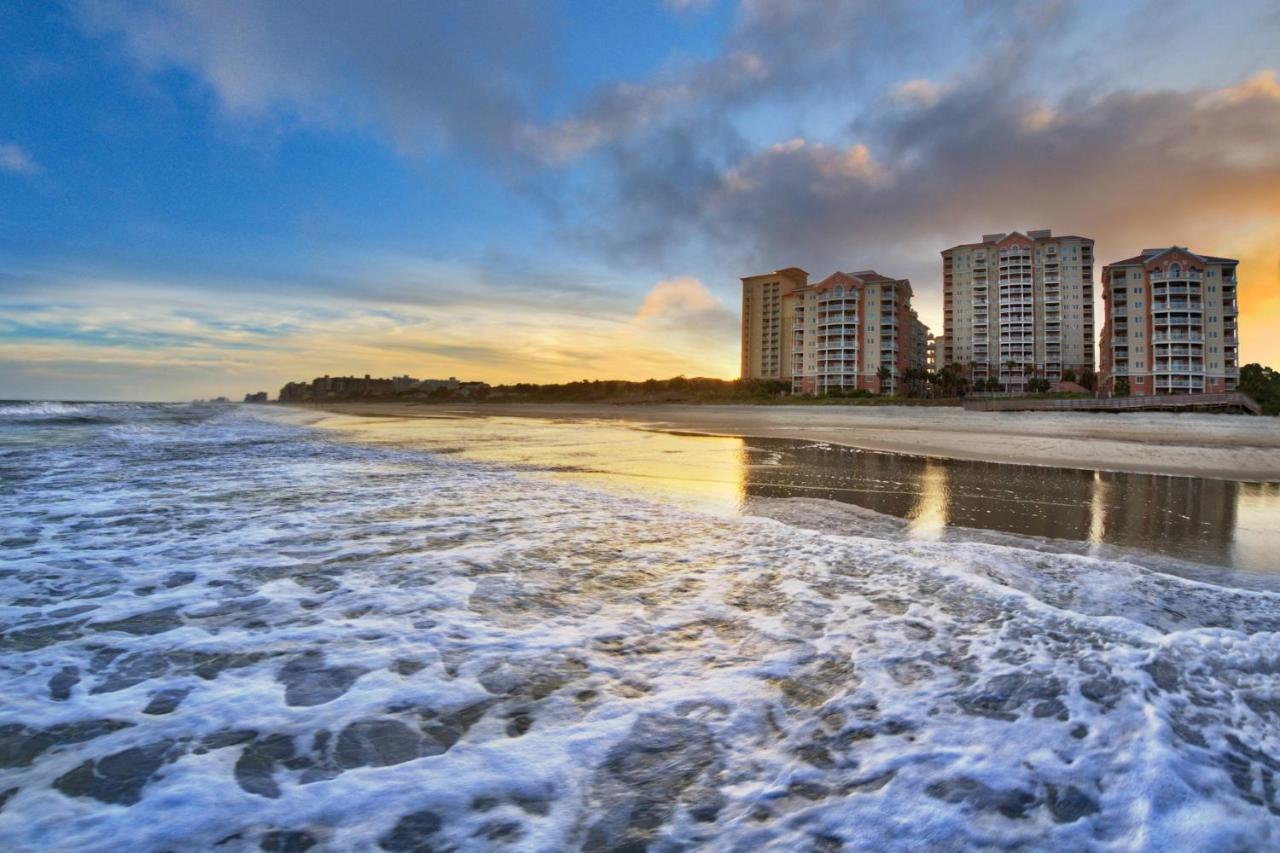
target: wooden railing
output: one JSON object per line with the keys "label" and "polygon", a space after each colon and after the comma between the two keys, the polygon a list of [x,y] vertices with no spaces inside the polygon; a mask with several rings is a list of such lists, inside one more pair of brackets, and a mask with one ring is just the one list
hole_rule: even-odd
{"label": "wooden railing", "polygon": [[1242,391],[1212,393],[1096,398],[1038,399],[1031,398],[971,396],[964,401],[964,409],[974,411],[1140,411],[1214,409],[1236,409],[1253,414],[1261,414],[1261,406]]}

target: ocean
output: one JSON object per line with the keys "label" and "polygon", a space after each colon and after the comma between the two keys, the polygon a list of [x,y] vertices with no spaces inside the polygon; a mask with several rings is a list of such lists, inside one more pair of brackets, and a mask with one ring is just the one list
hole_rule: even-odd
{"label": "ocean", "polygon": [[1274,548],[1280,496],[1268,485],[952,463],[792,442],[675,436],[598,424],[474,418],[358,419],[276,407],[138,404],[0,403],[0,850],[222,850],[957,850],[961,849],[1254,850],[1280,847],[1280,552]]}

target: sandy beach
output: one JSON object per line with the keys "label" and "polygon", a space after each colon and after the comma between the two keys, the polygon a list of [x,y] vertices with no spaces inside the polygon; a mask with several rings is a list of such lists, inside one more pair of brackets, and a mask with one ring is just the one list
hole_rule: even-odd
{"label": "sandy beach", "polygon": [[638,428],[727,436],[804,439],[872,450],[958,459],[1137,473],[1154,473],[1280,483],[1280,419],[1265,417],[1155,413],[1129,414],[1019,412],[1015,413],[968,412],[958,408],[813,406],[689,405],[628,406],[603,404],[429,404],[349,402],[324,404],[323,409],[343,414],[388,417],[442,417],[475,416],[618,421]]}

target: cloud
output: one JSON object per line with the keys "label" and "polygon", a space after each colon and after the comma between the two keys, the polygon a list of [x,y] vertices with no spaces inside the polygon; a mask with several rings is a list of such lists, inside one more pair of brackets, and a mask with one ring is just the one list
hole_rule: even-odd
{"label": "cloud", "polygon": [[666,319],[678,314],[699,313],[715,310],[722,307],[720,302],[713,296],[698,279],[688,276],[683,276],[660,282],[653,287],[646,296],[637,316],[642,319]]}
{"label": "cloud", "polygon": [[1277,73],[1275,69],[1265,69],[1237,85],[1224,88],[1214,95],[1229,102],[1237,102],[1258,99],[1280,100],[1280,83],[1277,79]]}
{"label": "cloud", "polygon": [[[1169,241],[1249,258],[1243,300],[1280,284],[1280,84],[1272,65],[1279,21],[1273,3],[1227,4],[1212,40],[1184,23],[1204,9],[1188,3],[1153,19],[1147,8],[1117,13],[1110,4],[1005,2],[954,5],[873,0],[741,0],[732,29],[714,56],[671,57],[645,78],[606,82],[579,96],[558,88],[554,21],[536,5],[384,0],[373,15],[348,2],[82,0],[83,20],[150,72],[182,70],[205,83],[229,118],[375,127],[407,154],[452,150],[472,155],[509,177],[538,177],[549,222],[559,229],[552,256],[570,249],[652,280],[692,269],[703,278],[669,278],[652,289],[639,310],[588,274],[533,273],[501,260],[455,269],[444,263],[403,256],[272,279],[282,297],[317,293],[389,336],[374,309],[385,310],[409,328],[391,345],[444,354],[468,352],[480,335],[493,334],[502,350],[471,352],[476,363],[560,379],[578,357],[604,371],[603,350],[658,346],[647,362],[656,373],[672,353],[716,359],[733,347],[735,309],[704,304],[739,275],[795,263],[817,272],[871,267],[913,280],[919,306],[940,320],[940,248],[992,231],[1045,226],[1096,237],[1102,261]],[[483,301],[508,300],[537,321],[510,328],[483,320]],[[716,340],[700,351],[676,321],[696,317]],[[479,321],[467,335],[435,322],[444,313]],[[1169,63],[1169,56],[1201,56],[1201,63]],[[339,329],[309,317],[307,329]],[[246,279],[241,293],[264,284]]]}
{"label": "cloud", "polygon": [[[977,236],[975,223],[990,223],[992,231],[1038,222],[1106,238],[1120,252],[1128,241],[1219,239],[1218,224],[1280,213],[1280,98],[1267,87],[1251,84],[1213,91],[1116,93],[1095,99],[1067,99],[1050,109],[1010,82],[961,85],[927,105],[885,116],[866,141],[844,149],[808,144],[778,145],[736,163],[701,201],[697,231],[719,240],[734,235],[776,265],[798,253],[825,267],[856,245],[891,251],[929,235]],[[686,224],[667,235],[681,241],[690,233]]]}
{"label": "cloud", "polygon": [[894,43],[903,56],[911,54],[912,37],[929,32],[924,18],[906,13],[899,4],[857,0],[831,0],[821,3],[797,3],[786,0],[742,0],[737,21],[721,52],[705,60],[665,67],[651,79],[643,82],[624,81],[605,84],[593,91],[570,115],[557,121],[529,123],[521,138],[531,157],[545,165],[560,165],[593,152],[618,157],[615,146],[628,147],[640,138],[715,124],[719,129],[708,141],[736,140],[734,114],[760,104],[790,98],[804,100],[824,91],[849,95],[860,91],[863,73],[877,64],[874,52],[864,48],[873,43]]}
{"label": "cloud", "polygon": [[915,79],[902,82],[893,88],[890,95],[893,100],[912,106],[930,106],[936,103],[942,94],[938,85],[926,79]]}
{"label": "cloud", "polygon": [[19,175],[37,175],[41,170],[39,166],[35,161],[23,148],[13,143],[0,143],[0,170],[8,171]]}
{"label": "cloud", "polygon": [[689,14],[705,12],[710,8],[715,5],[716,0],[662,0],[662,5],[664,9],[677,14]]}
{"label": "cloud", "polygon": [[211,4],[200,0],[81,0],[81,19],[92,33],[118,40],[146,71],[185,70],[209,85],[228,116],[259,118],[287,117],[314,124],[343,126],[355,120],[387,130],[401,150],[418,154],[447,148],[502,160],[516,149],[515,138],[550,75],[555,32],[533,3],[494,4],[454,0],[424,3],[413,0],[380,0],[375,9],[342,0],[312,0],[306,3],[282,3],[271,0],[224,0]]}
{"label": "cloud", "polygon": [[0,398],[40,398],[54,392],[68,398],[115,399],[185,399],[279,388],[284,382],[327,373],[467,377],[495,382],[556,381],[594,375],[638,379],[689,372],[693,364],[701,374],[731,376],[736,368],[736,340],[711,326],[737,320],[694,280],[677,280],[656,286],[640,312],[595,313],[477,294],[448,306],[406,303],[360,304],[308,299],[271,287],[223,289],[218,301],[193,310],[190,292],[180,286],[85,278],[57,288],[58,302],[35,301],[22,289],[0,290],[0,361],[10,367],[0,375]]}

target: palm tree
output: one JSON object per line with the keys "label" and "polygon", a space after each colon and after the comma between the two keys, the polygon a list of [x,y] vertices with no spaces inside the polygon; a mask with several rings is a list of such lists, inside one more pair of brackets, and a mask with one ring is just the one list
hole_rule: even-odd
{"label": "palm tree", "polygon": [[877,376],[880,382],[880,390],[882,394],[887,393],[886,384],[892,377],[892,372],[889,367],[882,365],[877,372]]}

